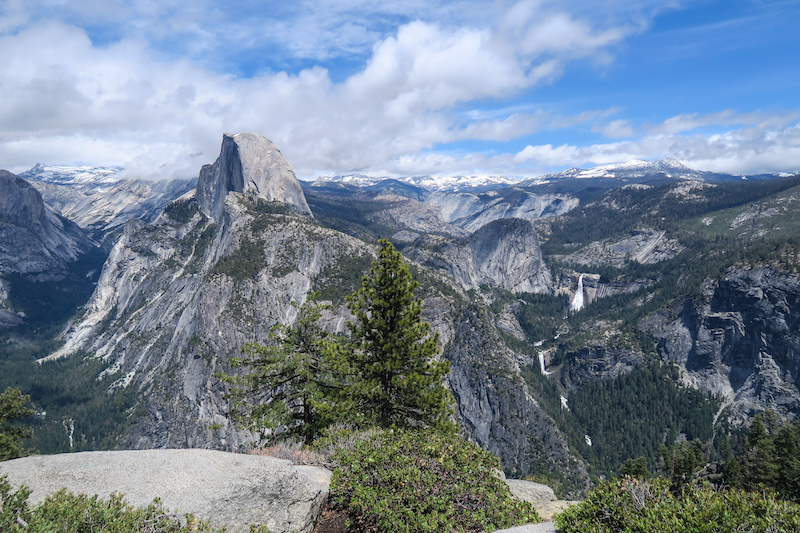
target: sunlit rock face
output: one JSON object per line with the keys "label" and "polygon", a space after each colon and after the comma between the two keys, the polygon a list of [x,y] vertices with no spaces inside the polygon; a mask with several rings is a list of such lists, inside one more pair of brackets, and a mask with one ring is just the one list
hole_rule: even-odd
{"label": "sunlit rock face", "polygon": [[226,197],[229,192],[239,192],[250,198],[260,198],[270,202],[279,202],[285,204],[301,214],[312,215],[300,185],[292,168],[275,145],[263,136],[251,133],[241,133],[236,135],[224,134],[220,154],[215,163],[203,167],[200,173],[197,188],[197,199],[202,212],[213,219],[218,220],[223,211]]}
{"label": "sunlit rock face", "polygon": [[45,204],[39,192],[25,180],[5,170],[0,170],[0,272],[14,272],[26,274],[59,271],[67,264],[95,245],[76,225],[61,217]]}

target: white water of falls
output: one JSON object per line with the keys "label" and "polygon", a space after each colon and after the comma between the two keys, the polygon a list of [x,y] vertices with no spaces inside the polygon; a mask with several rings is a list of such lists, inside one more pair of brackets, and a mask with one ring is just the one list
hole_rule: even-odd
{"label": "white water of falls", "polygon": [[562,395],[561,394],[560,399],[562,408],[567,410],[569,411],[568,403],[568,399]]}
{"label": "white water of falls", "polygon": [[570,311],[577,311],[581,310],[584,306],[584,298],[583,277],[582,273],[579,277],[577,289],[575,294],[571,302],[570,307]]}
{"label": "white water of falls", "polygon": [[541,373],[546,376],[552,374],[552,372],[546,371],[545,367],[544,356],[543,352],[539,350],[538,355]]}

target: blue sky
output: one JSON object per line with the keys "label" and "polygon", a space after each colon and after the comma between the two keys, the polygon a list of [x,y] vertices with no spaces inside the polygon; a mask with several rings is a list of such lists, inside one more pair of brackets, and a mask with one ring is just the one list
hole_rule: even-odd
{"label": "blue sky", "polygon": [[567,168],[674,157],[697,169],[735,173],[800,172],[800,0],[739,0],[451,1],[397,0],[389,3],[354,0],[241,1],[183,0],[0,0],[0,167],[19,172],[38,163],[123,165],[131,177],[197,176],[200,166],[216,159],[223,132],[253,131],[269,137],[278,145],[301,178],[356,172],[374,175],[478,174],[532,176]]}

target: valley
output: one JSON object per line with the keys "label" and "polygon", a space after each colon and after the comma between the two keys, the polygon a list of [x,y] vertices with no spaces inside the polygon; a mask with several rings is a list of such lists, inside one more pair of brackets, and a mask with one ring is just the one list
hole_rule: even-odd
{"label": "valley", "polygon": [[[527,181],[500,179],[375,179],[356,175],[301,182],[276,146],[257,134],[224,135],[218,161],[205,166],[197,179],[162,182],[116,182],[107,169],[91,179],[33,169],[21,177],[0,175],[29,198],[24,211],[17,203],[0,205],[0,390],[12,385],[31,395],[35,409],[33,444],[45,453],[94,449],[186,447],[237,450],[252,445],[252,436],[229,423],[226,387],[216,376],[248,341],[265,342],[273,325],[295,320],[293,301],[303,302],[314,290],[331,306],[321,321],[329,332],[343,335],[351,317],[343,299],[359,287],[382,238],[390,239],[410,264],[423,300],[423,316],[440,336],[442,355],[452,366],[446,382],[457,401],[456,416],[466,437],[499,456],[506,473],[549,483],[563,496],[578,497],[597,479],[615,475],[628,458],[644,457],[652,469],[660,446],[697,438],[707,445],[710,459],[719,458],[724,440],[736,440],[753,416],[768,409],[791,421],[800,413],[800,213],[800,177],[740,177],[698,172],[670,160],[571,171]],[[34,240],[23,231],[39,226]]]}

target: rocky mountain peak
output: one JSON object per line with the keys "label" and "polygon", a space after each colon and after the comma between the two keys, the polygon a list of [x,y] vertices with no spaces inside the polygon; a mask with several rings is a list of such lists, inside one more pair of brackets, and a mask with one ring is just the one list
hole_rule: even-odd
{"label": "rocky mountain peak", "polygon": [[27,181],[5,170],[0,170],[0,273],[9,272],[30,273],[47,271],[60,268],[67,262],[74,261],[78,256],[94,245],[77,226],[59,216],[45,204],[40,193]]}
{"label": "rocky mountain peak", "polygon": [[205,214],[214,219],[219,219],[224,207],[226,195],[230,192],[237,192],[252,198],[261,198],[270,202],[279,202],[285,204],[302,214],[312,215],[299,182],[292,168],[275,145],[261,135],[250,133],[234,134],[224,134],[220,154],[215,163],[202,167],[199,177],[197,188],[197,199],[201,209]]}
{"label": "rocky mountain peak", "polygon": [[45,207],[41,196],[38,191],[25,180],[5,170],[0,170],[0,217],[17,225],[28,227],[39,223],[44,215]]}

